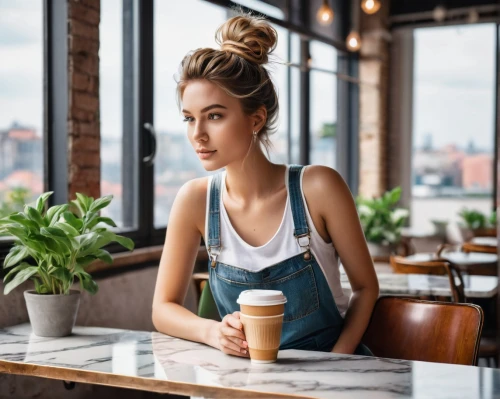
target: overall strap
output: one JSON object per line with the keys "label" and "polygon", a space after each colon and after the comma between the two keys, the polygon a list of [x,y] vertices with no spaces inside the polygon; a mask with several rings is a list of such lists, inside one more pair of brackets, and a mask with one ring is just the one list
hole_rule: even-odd
{"label": "overall strap", "polygon": [[299,246],[306,249],[304,256],[306,260],[310,258],[310,231],[308,227],[305,208],[301,189],[301,174],[304,166],[298,165],[290,165],[289,170],[289,193],[294,225],[294,235],[298,242]]}
{"label": "overall strap", "polygon": [[207,250],[212,261],[211,263],[212,267],[215,267],[216,258],[220,253],[222,248],[221,243],[221,238],[220,205],[222,173],[218,173],[213,176],[210,188],[210,205],[209,203],[208,226]]}

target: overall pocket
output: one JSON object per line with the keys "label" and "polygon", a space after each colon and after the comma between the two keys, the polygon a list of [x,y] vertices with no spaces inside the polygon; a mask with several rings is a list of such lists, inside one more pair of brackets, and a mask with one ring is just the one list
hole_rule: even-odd
{"label": "overall pocket", "polygon": [[319,309],[319,299],[317,286],[312,264],[308,265],[292,273],[282,277],[271,280],[265,280],[259,283],[253,282],[249,282],[242,274],[241,282],[226,278],[224,271],[217,267],[215,274],[216,282],[214,289],[214,296],[227,307],[230,307],[230,303],[234,301],[234,309],[239,310],[236,300],[240,293],[245,290],[255,289],[278,290],[283,292],[287,299],[285,307],[284,323],[291,322],[305,317]]}

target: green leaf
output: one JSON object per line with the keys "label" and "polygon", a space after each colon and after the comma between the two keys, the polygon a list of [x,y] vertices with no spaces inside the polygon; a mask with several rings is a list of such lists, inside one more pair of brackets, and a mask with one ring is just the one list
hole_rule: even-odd
{"label": "green leaf", "polygon": [[38,231],[40,227],[37,223],[27,218],[25,214],[20,212],[10,215],[8,218],[13,221],[20,224],[29,229],[34,231]]}
{"label": "green leaf", "polygon": [[46,192],[40,195],[37,200],[36,203],[36,207],[37,211],[41,214],[43,212],[45,204],[47,200],[53,193],[51,190],[50,192]]}
{"label": "green leaf", "polygon": [[6,283],[10,280],[10,277],[14,275],[16,273],[29,267],[31,267],[33,266],[25,262],[23,262],[12,269],[5,275],[3,280],[5,284]]}
{"label": "green leaf", "polygon": [[57,205],[52,207],[48,210],[46,214],[45,219],[49,226],[53,226],[59,219],[62,213],[67,211],[69,207],[66,203],[62,205]]}
{"label": "green leaf", "polygon": [[98,292],[98,287],[94,280],[93,280],[91,275],[86,272],[81,272],[76,274],[79,279],[80,279],[81,287],[86,290],[91,294],[93,295]]}
{"label": "green leaf", "polygon": [[8,268],[15,265],[25,258],[29,255],[29,252],[27,248],[23,246],[14,246],[9,252],[4,261],[3,267]]}
{"label": "green leaf", "polygon": [[80,235],[80,232],[74,228],[74,227],[67,223],[61,222],[57,222],[53,227],[63,230],[68,236],[73,237]]}
{"label": "green leaf", "polygon": [[82,282],[83,288],[87,291],[92,295],[96,294],[98,290],[98,286],[96,282],[94,280],[90,279],[84,279]]}
{"label": "green leaf", "polygon": [[30,206],[25,206],[25,213],[28,217],[30,219],[37,223],[40,227],[47,226],[46,222],[45,221],[42,217],[40,213],[34,208]]}
{"label": "green leaf", "polygon": [[9,234],[20,239],[21,240],[26,239],[27,235],[27,233],[26,229],[22,227],[18,227],[11,225],[10,226],[6,226],[5,229]]}
{"label": "green leaf", "polygon": [[113,263],[113,259],[111,255],[108,251],[102,249],[95,251],[95,256],[99,259],[109,264],[111,264]]}
{"label": "green leaf", "polygon": [[76,193],[77,201],[80,205],[80,207],[83,211],[82,215],[81,216],[83,217],[89,209],[88,208],[88,203],[89,198],[85,195],[80,193]]}
{"label": "green leaf", "polygon": [[73,281],[73,277],[71,273],[67,268],[63,267],[57,267],[55,270],[50,273],[50,275],[61,281],[66,284],[71,284]]}
{"label": "green leaf", "polygon": [[396,204],[399,200],[400,199],[402,190],[401,187],[396,187],[396,188],[389,192],[390,204],[392,205]]}
{"label": "green leaf", "polygon": [[5,285],[4,290],[4,295],[5,295],[9,294],[12,290],[24,282],[37,273],[37,267],[33,266],[27,268],[22,270],[18,273],[16,275],[14,279]]}
{"label": "green leaf", "polygon": [[[78,266],[84,267],[88,265],[98,258],[97,257],[92,255],[87,255],[89,256],[81,257],[76,259],[76,262]],[[76,268],[75,269],[76,271]]]}
{"label": "green leaf", "polygon": [[97,213],[90,211],[85,215],[84,224],[84,229],[91,229],[97,222],[98,217],[99,215]]}
{"label": "green leaf", "polygon": [[43,236],[49,237],[53,239],[61,245],[65,246],[68,251],[71,251],[72,247],[71,241],[68,238],[63,230],[53,227],[48,227],[46,228],[42,228],[40,232]]}
{"label": "green leaf", "polygon": [[103,223],[113,227],[117,227],[117,226],[113,220],[111,218],[107,217],[99,217],[97,221],[97,223]]}
{"label": "green leaf", "polygon": [[62,214],[65,221],[76,230],[81,231],[83,224],[82,220],[77,218],[74,214],[68,211],[66,211]]}
{"label": "green leaf", "polygon": [[123,236],[115,235],[115,239],[114,240],[124,247],[131,251],[134,249],[135,245],[135,243],[129,238]]}
{"label": "green leaf", "polygon": [[100,198],[93,202],[91,206],[90,207],[89,211],[96,212],[108,206],[114,197],[112,195],[108,195]]}

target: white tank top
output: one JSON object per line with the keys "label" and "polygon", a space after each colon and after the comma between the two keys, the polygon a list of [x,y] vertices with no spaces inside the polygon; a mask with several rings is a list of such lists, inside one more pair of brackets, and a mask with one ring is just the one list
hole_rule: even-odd
{"label": "white tank top", "polygon": [[[299,246],[294,234],[294,228],[293,217],[289,198],[288,175],[288,164],[285,175],[285,182],[287,190],[287,198],[284,213],[279,228],[271,239],[262,246],[254,247],[245,242],[234,229],[230,221],[222,199],[227,195],[225,184],[226,172],[223,171],[220,200],[220,207],[221,239],[222,249],[216,261],[229,265],[238,267],[249,271],[256,272],[306,251]],[[308,210],[302,188],[303,172],[307,168],[303,167],[300,178],[300,186],[309,228],[311,232],[311,250],[324,274],[334,298],[340,314],[344,317],[349,301],[349,297],[343,293],[340,281],[339,257],[332,243],[325,243],[322,237],[318,233]],[[212,175],[208,179],[205,237],[208,237],[208,225],[209,221],[208,212],[210,208],[210,189],[212,181]]]}

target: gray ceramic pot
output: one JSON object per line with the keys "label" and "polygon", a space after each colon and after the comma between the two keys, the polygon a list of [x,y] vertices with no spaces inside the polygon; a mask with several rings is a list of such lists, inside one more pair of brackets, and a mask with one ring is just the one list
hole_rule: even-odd
{"label": "gray ceramic pot", "polygon": [[75,323],[80,301],[80,292],[72,289],[68,295],[42,295],[38,294],[33,290],[28,290],[24,292],[29,317],[34,335],[45,337],[60,337],[70,335],[73,327]]}

